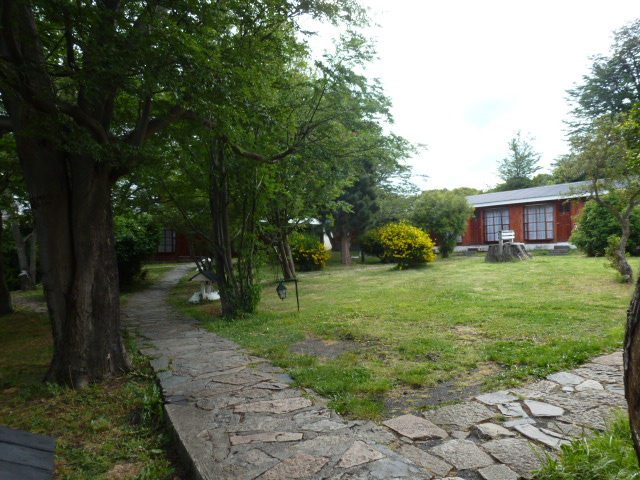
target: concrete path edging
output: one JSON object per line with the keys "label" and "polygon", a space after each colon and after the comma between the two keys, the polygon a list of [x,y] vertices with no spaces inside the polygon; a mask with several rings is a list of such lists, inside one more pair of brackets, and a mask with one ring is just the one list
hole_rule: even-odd
{"label": "concrete path edging", "polygon": [[165,409],[181,450],[195,477],[202,480],[367,479],[455,479],[514,480],[532,477],[531,472],[541,467],[546,454],[552,455],[572,438],[603,428],[613,409],[626,407],[622,382],[622,361],[620,353],[601,357],[573,371],[551,375],[546,379],[520,388],[480,395],[460,404],[441,407],[423,414],[414,413],[386,420],[379,425],[369,421],[347,421],[327,408],[325,402],[311,392],[290,388],[291,378],[265,360],[250,355],[233,342],[200,328],[195,320],[182,317],[165,302],[168,292],[192,266],[187,265],[176,268],[150,289],[133,296],[122,310],[126,324],[144,338],[143,354],[150,356],[165,397]]}

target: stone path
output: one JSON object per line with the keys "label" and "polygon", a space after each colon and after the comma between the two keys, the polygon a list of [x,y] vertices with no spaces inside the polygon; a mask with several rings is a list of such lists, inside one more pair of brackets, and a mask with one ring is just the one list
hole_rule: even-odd
{"label": "stone path", "polygon": [[167,414],[181,448],[197,479],[233,480],[336,479],[426,479],[505,480],[530,479],[532,471],[540,467],[546,451],[552,455],[573,436],[604,428],[605,421],[615,407],[626,407],[622,383],[622,357],[619,353],[600,357],[573,371],[551,375],[545,380],[520,388],[480,395],[461,404],[445,406],[428,412],[409,414],[387,420],[378,425],[369,421],[346,421],[328,409],[323,401],[310,392],[291,388],[291,378],[261,358],[250,356],[235,343],[200,328],[194,320],[182,317],[165,303],[166,293],[190,266],[180,266],[149,290],[133,296],[123,310],[126,323],[145,339],[142,353],[150,356],[165,396]]}

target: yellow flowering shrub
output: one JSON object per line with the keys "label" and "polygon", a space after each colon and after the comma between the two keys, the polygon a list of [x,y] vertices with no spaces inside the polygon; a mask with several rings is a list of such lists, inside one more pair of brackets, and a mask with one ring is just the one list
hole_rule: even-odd
{"label": "yellow flowering shrub", "polygon": [[293,260],[297,269],[303,271],[320,270],[325,267],[327,262],[331,256],[330,251],[328,251],[322,242],[318,240],[316,236],[300,233],[290,235],[289,239]]}
{"label": "yellow flowering shrub", "polygon": [[421,229],[403,222],[398,223],[392,223],[379,228],[375,233],[375,237],[377,241],[382,246],[384,253],[384,259],[398,264],[399,267],[409,267],[433,261],[436,257],[434,250],[435,245],[428,234]]}

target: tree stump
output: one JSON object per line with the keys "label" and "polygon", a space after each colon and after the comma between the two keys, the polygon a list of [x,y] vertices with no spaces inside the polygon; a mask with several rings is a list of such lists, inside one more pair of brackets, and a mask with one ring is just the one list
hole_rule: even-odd
{"label": "tree stump", "polygon": [[520,243],[505,243],[501,245],[490,245],[485,262],[500,262],[521,261],[533,258],[526,250],[524,244]]}

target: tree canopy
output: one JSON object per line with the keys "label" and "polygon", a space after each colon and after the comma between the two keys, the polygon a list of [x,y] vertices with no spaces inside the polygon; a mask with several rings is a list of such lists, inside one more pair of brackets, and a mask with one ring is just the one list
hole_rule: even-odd
{"label": "tree canopy", "polygon": [[499,176],[504,182],[495,187],[494,191],[505,191],[533,187],[533,175],[542,168],[538,164],[541,155],[535,151],[531,143],[534,139],[522,135],[519,130],[513,139],[508,142],[510,154],[499,162],[498,170]]}
{"label": "tree canopy", "polygon": [[[138,172],[143,166],[166,166],[166,151],[174,150],[174,127],[187,124],[210,133],[209,143],[229,157],[251,161],[255,167],[273,165],[296,154],[335,131],[335,137],[356,131],[357,114],[352,120],[327,117],[318,122],[314,100],[325,87],[315,82],[308,88],[292,88],[298,71],[305,68],[306,44],[301,40],[298,19],[305,15],[334,22],[341,21],[356,25],[366,21],[363,10],[352,0],[258,1],[235,0],[219,3],[188,0],[173,3],[111,0],[75,3],[38,0],[5,0],[0,6],[0,92],[3,107],[0,113],[0,133],[12,132],[32,203],[41,247],[45,292],[52,319],[55,352],[47,379],[77,387],[110,375],[119,375],[129,367],[121,338],[111,195],[113,185],[123,176]],[[378,113],[363,106],[357,113],[372,122]],[[354,94],[370,86],[353,82],[342,84]],[[357,46],[360,40],[355,36],[347,49]]]}
{"label": "tree canopy", "polygon": [[419,227],[435,237],[436,243],[442,256],[446,258],[454,250],[459,236],[465,233],[467,226],[467,220],[473,216],[474,209],[468,202],[464,196],[457,192],[444,189],[425,191],[416,199],[412,216],[412,221]]}

